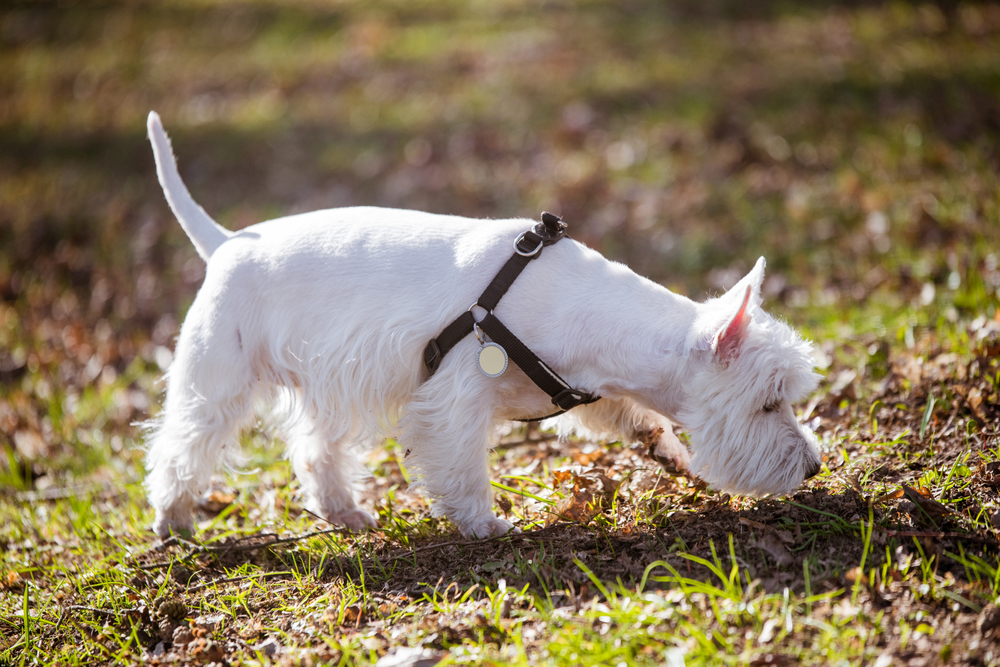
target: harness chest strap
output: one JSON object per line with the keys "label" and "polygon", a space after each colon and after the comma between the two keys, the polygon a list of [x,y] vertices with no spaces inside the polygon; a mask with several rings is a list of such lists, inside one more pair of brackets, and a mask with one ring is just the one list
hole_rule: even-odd
{"label": "harness chest strap", "polygon": [[543,211],[540,223],[520,235],[514,244],[514,253],[475,303],[489,312],[487,316],[477,323],[470,308],[446,327],[437,338],[430,340],[424,351],[424,363],[431,376],[438,369],[444,356],[477,325],[495,342],[506,350],[511,360],[540,388],[548,394],[560,411],[552,415],[524,421],[534,421],[558,415],[578,405],[594,402],[600,398],[585,391],[574,389],[546,364],[542,361],[491,313],[496,305],[528,263],[539,257],[543,248],[559,241],[565,234],[568,225],[554,215]]}

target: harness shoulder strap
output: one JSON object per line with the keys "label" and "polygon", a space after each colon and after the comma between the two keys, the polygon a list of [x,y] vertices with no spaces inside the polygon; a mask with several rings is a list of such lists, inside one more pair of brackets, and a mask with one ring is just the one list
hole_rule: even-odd
{"label": "harness shoulder strap", "polygon": [[[548,212],[542,212],[541,221],[517,237],[514,243],[514,253],[487,287],[474,305],[478,305],[488,311],[492,311],[519,275],[529,263],[540,256],[542,249],[557,242],[565,236],[568,225],[557,216]],[[431,375],[435,373],[447,353],[468,334],[472,332],[475,321],[470,308],[447,326],[436,338],[431,340],[425,348],[423,358],[425,366]]]}
{"label": "harness shoulder strap", "polygon": [[[554,244],[565,236],[567,225],[559,217],[543,211],[540,223],[518,236],[514,243],[514,252],[475,303],[489,312],[478,324],[489,337],[507,351],[508,357],[538,386],[552,398],[552,402],[560,411],[540,418],[519,421],[535,421],[558,415],[578,405],[594,402],[601,397],[571,387],[553,370],[543,362],[493,315],[492,311],[528,263],[539,257],[544,247]],[[472,314],[471,308],[450,323],[436,338],[429,341],[424,351],[424,364],[431,376],[438,369],[445,355],[459,342],[473,330],[477,323]]]}

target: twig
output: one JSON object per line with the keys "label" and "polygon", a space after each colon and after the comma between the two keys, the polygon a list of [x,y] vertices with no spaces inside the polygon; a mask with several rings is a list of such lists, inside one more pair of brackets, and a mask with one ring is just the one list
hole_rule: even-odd
{"label": "twig", "polygon": [[[300,541],[313,537],[337,532],[345,530],[341,527],[322,531],[316,531],[296,536],[281,538],[272,533],[251,535],[239,539],[232,543],[220,545],[204,545],[184,539],[175,534],[164,539],[155,547],[139,555],[145,555],[153,551],[161,551],[169,546],[179,545],[189,548],[191,553],[222,553],[236,551],[243,551],[267,548],[275,545]],[[169,567],[171,563],[156,562],[138,566],[137,569],[147,571]],[[267,541],[250,543],[251,541],[269,537],[274,538]],[[311,515],[328,523],[324,518],[304,510]]]}
{"label": "twig", "polygon": [[65,607],[60,609],[60,614],[56,624],[53,630],[54,633],[58,633],[59,630],[64,620],[66,615],[66,611]]}
{"label": "twig", "polygon": [[154,563],[143,565],[137,567],[138,570],[147,571],[165,568],[169,567],[175,562],[173,561],[169,562],[162,562]]}
{"label": "twig", "polygon": [[325,517],[315,513],[304,507],[300,510],[314,518],[332,526],[338,526]]}
{"label": "twig", "polygon": [[281,576],[285,576],[293,574],[291,571],[282,571],[280,572],[273,572],[261,573],[253,575],[244,575],[224,578],[211,580],[186,589],[186,593],[194,593],[213,585],[229,583],[247,580],[258,577],[263,579]]}
{"label": "twig", "polygon": [[[270,547],[279,544],[292,543],[318,536],[340,532],[343,528],[335,528],[284,538],[277,538],[266,542],[250,544],[202,545],[184,540],[178,540],[183,544],[190,547],[197,553],[213,553],[252,550]],[[249,536],[245,538],[241,538],[240,542],[256,539],[262,536]]]}
{"label": "twig", "polygon": [[66,605],[63,609],[70,610],[74,610],[89,611],[98,614],[111,617],[138,611],[138,608],[127,608],[120,610],[108,610],[100,608],[82,605]]}

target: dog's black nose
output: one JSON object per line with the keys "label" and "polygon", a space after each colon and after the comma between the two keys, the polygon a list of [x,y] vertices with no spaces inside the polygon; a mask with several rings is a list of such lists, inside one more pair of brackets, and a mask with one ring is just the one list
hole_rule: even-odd
{"label": "dog's black nose", "polygon": [[806,472],[805,478],[808,479],[813,477],[820,472],[821,468],[821,463],[817,462]]}

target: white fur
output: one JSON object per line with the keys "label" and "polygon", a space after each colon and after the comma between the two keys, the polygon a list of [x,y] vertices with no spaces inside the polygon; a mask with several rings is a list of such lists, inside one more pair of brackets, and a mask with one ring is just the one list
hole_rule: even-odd
{"label": "white fur", "polygon": [[[523,219],[486,221],[392,209],[356,208],[325,210],[260,223],[234,234],[221,229],[191,198],[179,177],[159,118],[151,112],[148,125],[160,180],[172,208],[208,265],[205,280],[183,324],[169,373],[165,406],[149,437],[147,486],[158,535],[191,528],[191,508],[221,456],[232,455],[237,435],[253,416],[254,405],[292,398],[285,430],[294,467],[313,510],[357,530],[376,522],[356,506],[353,480],[362,470],[352,452],[355,445],[373,443],[389,433],[400,438],[434,503],[436,513],[446,515],[467,535],[485,536],[508,531],[512,524],[493,515],[487,460],[491,435],[498,420],[545,415],[554,409],[549,398],[513,365],[501,378],[486,378],[475,366],[476,337],[469,335],[450,352],[432,378],[421,364],[423,347],[477,298],[511,254],[512,240],[534,223]],[[675,420],[691,432],[691,470],[722,490],[756,494],[789,492],[820,465],[814,437],[797,424],[788,402],[801,399],[817,385],[807,342],[759,309],[763,261],[729,293],[701,305],[674,294],[568,238],[550,247],[524,270],[494,311],[499,319],[570,384],[605,397],[558,418],[561,431],[582,430],[632,441]],[[679,468],[688,465],[687,451],[672,449]],[[776,412],[761,411],[770,400],[779,402]]]}

